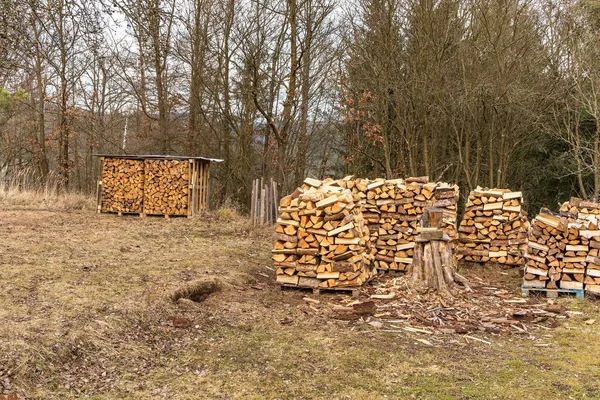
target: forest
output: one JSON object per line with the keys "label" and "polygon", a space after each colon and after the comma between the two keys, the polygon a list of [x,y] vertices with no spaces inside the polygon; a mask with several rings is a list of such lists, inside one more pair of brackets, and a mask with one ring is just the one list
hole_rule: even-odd
{"label": "forest", "polygon": [[229,201],[248,207],[253,178],[275,178],[284,194],[308,177],[401,177],[427,175],[432,179],[458,183],[464,195],[478,185],[523,190],[531,214],[543,206],[553,207],[572,196],[596,200],[600,197],[600,0],[50,0],[0,0],[0,181],[83,193],[95,191],[98,168],[95,154],[164,154],[215,157],[226,161],[213,170],[213,202]]}

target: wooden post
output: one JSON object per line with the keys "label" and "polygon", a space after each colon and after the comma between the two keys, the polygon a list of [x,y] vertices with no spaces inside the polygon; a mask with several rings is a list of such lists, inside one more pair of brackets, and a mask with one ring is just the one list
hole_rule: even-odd
{"label": "wooden post", "polygon": [[204,183],[204,161],[200,161],[198,168],[198,209],[204,211],[204,192],[206,189]]}
{"label": "wooden post", "polygon": [[198,207],[197,203],[198,197],[198,167],[200,162],[196,159],[193,164],[193,171],[192,178],[191,176],[193,186],[192,197],[192,202],[191,206],[193,211],[194,216],[198,211]]}
{"label": "wooden post", "polygon": [[274,208],[273,193],[273,179],[271,178],[270,182],[268,185],[269,192],[267,201],[269,206],[269,217],[270,217],[268,222],[269,224],[273,224],[275,220],[276,212]]}
{"label": "wooden post", "polygon": [[264,183],[264,179],[262,178],[261,177],[260,194],[261,192],[260,203],[260,223],[261,225],[265,223],[265,200],[266,196]]}
{"label": "wooden post", "polygon": [[251,200],[250,213],[251,221],[252,225],[256,225],[255,215],[256,201],[256,187],[255,189],[256,184],[256,180],[252,180],[252,185]]}
{"label": "wooden post", "polygon": [[97,213],[100,213],[102,209],[102,194],[103,187],[102,187],[104,171],[104,157],[100,157],[100,178],[97,183],[97,191],[96,195],[97,203]]}
{"label": "wooden post", "polygon": [[278,208],[279,204],[278,193],[277,183],[273,180],[272,179],[273,193],[273,201],[274,213],[274,217],[272,223],[275,223],[277,219]]}
{"label": "wooden post", "polygon": [[209,205],[209,198],[210,178],[210,162],[207,162],[206,165],[205,182],[205,186],[206,190],[205,193],[205,207],[208,211]]}
{"label": "wooden post", "polygon": [[266,183],[266,179],[264,183],[265,198],[264,200],[265,204],[264,205],[265,215],[264,224],[268,224],[270,216],[269,203],[269,199],[268,201],[269,195],[269,190],[267,182]]}
{"label": "wooden post", "polygon": [[190,158],[188,166],[188,186],[187,209],[187,215],[188,217],[192,217],[194,215],[193,211],[193,202],[192,204],[194,187],[193,178],[193,172],[194,160]]}

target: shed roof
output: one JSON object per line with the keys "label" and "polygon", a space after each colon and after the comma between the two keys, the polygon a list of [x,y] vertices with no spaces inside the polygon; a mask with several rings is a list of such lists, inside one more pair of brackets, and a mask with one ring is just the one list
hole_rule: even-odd
{"label": "shed roof", "polygon": [[94,156],[99,157],[109,158],[132,159],[140,160],[147,159],[161,159],[184,160],[189,160],[191,159],[196,160],[200,160],[210,162],[214,162],[219,163],[225,161],[222,159],[218,159],[210,158],[195,156],[184,156],[162,155],[129,155],[107,154],[94,154]]}

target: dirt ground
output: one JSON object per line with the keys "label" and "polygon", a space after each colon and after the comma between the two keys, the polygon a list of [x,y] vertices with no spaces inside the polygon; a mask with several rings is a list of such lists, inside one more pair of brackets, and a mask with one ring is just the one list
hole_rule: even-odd
{"label": "dirt ground", "polygon": [[[270,265],[270,229],[254,229],[233,213],[221,212],[194,219],[175,219],[124,217],[83,211],[53,211],[0,206],[0,394],[17,393],[20,399],[200,399],[600,399],[600,313],[597,300],[559,299],[559,303],[572,312],[557,317],[551,324],[534,324],[527,332],[501,333],[478,331],[470,334],[409,332],[382,328],[368,316],[345,322],[322,310],[351,301],[346,295],[282,291],[274,283],[274,272]],[[519,271],[478,266],[461,270],[471,279],[483,279],[518,299]],[[170,296],[179,289],[214,280],[219,290],[198,303],[188,300],[171,301]],[[306,301],[305,296],[320,302]]]}

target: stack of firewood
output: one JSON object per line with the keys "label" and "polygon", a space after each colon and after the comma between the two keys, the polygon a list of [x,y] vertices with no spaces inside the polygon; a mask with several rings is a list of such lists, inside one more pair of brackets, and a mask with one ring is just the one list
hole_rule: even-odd
{"label": "stack of firewood", "polygon": [[456,205],[458,197],[458,186],[444,183],[429,183],[427,177],[422,177],[390,180],[378,179],[372,181],[347,177],[337,182],[339,186],[352,190],[354,201],[364,204],[364,216],[367,222],[375,249],[375,267],[380,270],[394,270],[405,271],[412,262],[415,243],[416,230],[419,226],[419,222],[426,207],[434,207],[442,210],[444,217],[441,226],[450,239],[456,238]]}
{"label": "stack of firewood", "polygon": [[458,258],[473,262],[493,262],[508,265],[524,265],[524,254],[526,250],[529,225],[526,214],[522,208],[522,193],[503,189],[489,189],[479,187],[470,193],[466,204],[465,213],[458,229],[459,233]]}
{"label": "stack of firewood", "polygon": [[579,222],[572,222],[567,225],[566,238],[567,240],[562,261],[564,265],[559,277],[557,272],[555,281],[559,281],[559,287],[565,289],[584,289],[584,284],[586,264],[586,260],[589,250],[589,239],[580,235],[580,231],[587,228]]}
{"label": "stack of firewood", "polygon": [[144,213],[149,214],[172,215],[187,215],[188,209],[189,183],[189,162],[178,160],[145,160],[145,166],[146,179],[144,193]]}
{"label": "stack of firewood", "polygon": [[100,206],[102,211],[112,212],[133,213],[141,213],[144,195],[144,162],[140,160],[118,159],[112,159],[108,158],[103,161],[103,169],[102,173],[103,181],[102,197]]}
{"label": "stack of firewood", "polygon": [[600,203],[597,203],[589,201],[585,201],[578,198],[572,197],[569,202],[565,202],[560,208],[560,213],[566,213],[570,214],[575,218],[582,221],[587,221],[598,225],[598,219],[600,219]]}
{"label": "stack of firewood", "polygon": [[450,243],[454,245],[454,241],[458,239],[457,222],[457,205],[459,197],[459,187],[456,185],[443,182],[438,182],[434,192],[432,207],[443,210],[443,215],[441,223],[441,229],[448,237],[452,242]]}
{"label": "stack of firewood", "polygon": [[566,267],[566,261],[572,262],[566,258],[567,249],[570,239],[576,240],[577,234],[574,225],[570,230],[569,224],[575,220],[566,215],[561,215],[544,209],[534,218],[529,234],[527,252],[525,256],[527,260],[524,273],[524,287],[541,288],[548,288],[552,289],[559,288],[563,272]]}
{"label": "stack of firewood", "polygon": [[591,224],[590,230],[584,230],[580,231],[580,235],[589,239],[589,251],[586,260],[587,263],[585,277],[585,290],[591,293],[600,294],[600,231],[598,228],[597,224]]}
{"label": "stack of firewood", "polygon": [[[577,261],[576,269],[578,273],[576,276],[577,282],[581,282],[581,270],[585,269],[584,280],[584,287],[586,291],[600,295],[600,230],[598,230],[600,214],[600,203],[585,201],[578,198],[571,198],[570,201],[563,204],[560,209],[561,213],[570,215],[572,218],[576,218],[581,227],[578,240],[582,243],[572,243],[580,246],[576,248],[571,248],[572,251],[579,250],[578,255],[570,254],[570,256],[575,257],[574,261]],[[587,243],[587,249],[583,247]]]}
{"label": "stack of firewood", "polygon": [[273,258],[277,271],[277,282],[286,285],[314,288],[334,288],[359,287],[372,277],[369,231],[363,218],[361,206],[355,203],[351,191],[340,187],[333,180],[321,181],[308,178],[303,186],[290,195],[281,199],[274,238]]}

